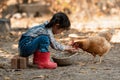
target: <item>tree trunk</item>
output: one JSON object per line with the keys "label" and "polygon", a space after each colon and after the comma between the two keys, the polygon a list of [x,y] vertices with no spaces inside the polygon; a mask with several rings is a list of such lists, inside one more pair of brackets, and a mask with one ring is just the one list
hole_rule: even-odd
{"label": "tree trunk", "polygon": [[10,20],[4,19],[0,19],[0,35],[5,35],[9,34],[10,30],[11,26],[10,28]]}

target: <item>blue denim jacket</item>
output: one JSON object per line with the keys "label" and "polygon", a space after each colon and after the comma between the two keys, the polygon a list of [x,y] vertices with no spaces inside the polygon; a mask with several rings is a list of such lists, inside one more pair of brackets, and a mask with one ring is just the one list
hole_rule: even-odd
{"label": "blue denim jacket", "polygon": [[27,31],[27,32],[23,34],[23,36],[27,36],[36,37],[42,34],[48,35],[47,29],[45,27],[46,24],[47,26],[48,22],[46,22],[40,25],[35,26]]}
{"label": "blue denim jacket", "polygon": [[50,28],[45,28],[45,24],[46,25],[49,23],[47,22],[46,22],[42,24],[34,27],[30,29],[25,33],[24,32],[23,36],[30,36],[34,38],[41,35],[41,34],[46,35],[48,35],[50,39],[51,47],[54,49],[64,51],[66,47],[67,49],[68,46],[63,45],[58,42],[54,39],[54,34],[53,36],[52,29]]}

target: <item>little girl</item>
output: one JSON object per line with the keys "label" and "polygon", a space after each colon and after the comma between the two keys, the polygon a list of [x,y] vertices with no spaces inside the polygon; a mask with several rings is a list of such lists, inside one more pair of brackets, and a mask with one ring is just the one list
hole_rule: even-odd
{"label": "little girl", "polygon": [[58,34],[64,31],[65,30],[69,30],[70,28],[70,21],[66,14],[61,12],[57,12],[59,13],[54,14],[51,20],[49,21],[51,22],[46,22],[40,25],[34,27],[30,29],[26,32],[23,34],[22,35],[19,41],[19,46],[20,56],[25,57],[27,57],[33,54],[34,54],[33,59],[33,63],[38,65],[39,68],[52,69],[56,68],[57,66],[57,64],[53,62],[50,61],[50,53],[48,49],[49,48],[49,44],[53,49],[58,50],[65,51],[69,51],[74,52],[75,50],[76,49],[72,48],[69,46],[62,45],[55,40],[54,38],[54,34]]}

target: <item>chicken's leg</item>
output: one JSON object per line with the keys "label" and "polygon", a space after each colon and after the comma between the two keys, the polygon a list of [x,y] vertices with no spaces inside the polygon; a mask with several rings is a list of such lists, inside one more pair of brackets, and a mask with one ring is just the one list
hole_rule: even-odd
{"label": "chicken's leg", "polygon": [[93,63],[95,63],[96,56],[94,56],[93,59]]}
{"label": "chicken's leg", "polygon": [[99,62],[95,63],[97,64],[101,64],[103,57],[101,56],[100,55]]}
{"label": "chicken's leg", "polygon": [[101,63],[103,58],[104,57],[100,56],[99,63]]}
{"label": "chicken's leg", "polygon": [[94,55],[92,59],[92,63],[95,63],[96,55]]}

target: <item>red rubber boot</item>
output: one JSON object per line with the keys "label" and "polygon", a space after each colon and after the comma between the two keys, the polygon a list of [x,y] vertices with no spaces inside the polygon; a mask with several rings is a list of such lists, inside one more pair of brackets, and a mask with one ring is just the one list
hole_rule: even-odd
{"label": "red rubber boot", "polygon": [[37,53],[37,50],[33,55],[33,64],[38,64],[39,60],[38,54],[40,53]]}
{"label": "red rubber boot", "polygon": [[50,52],[40,52],[38,50],[36,54],[38,55],[38,59],[40,59],[38,61],[40,62],[37,62],[39,68],[44,69],[44,68],[47,69],[55,69],[57,66],[57,64],[53,62],[50,61]]}

